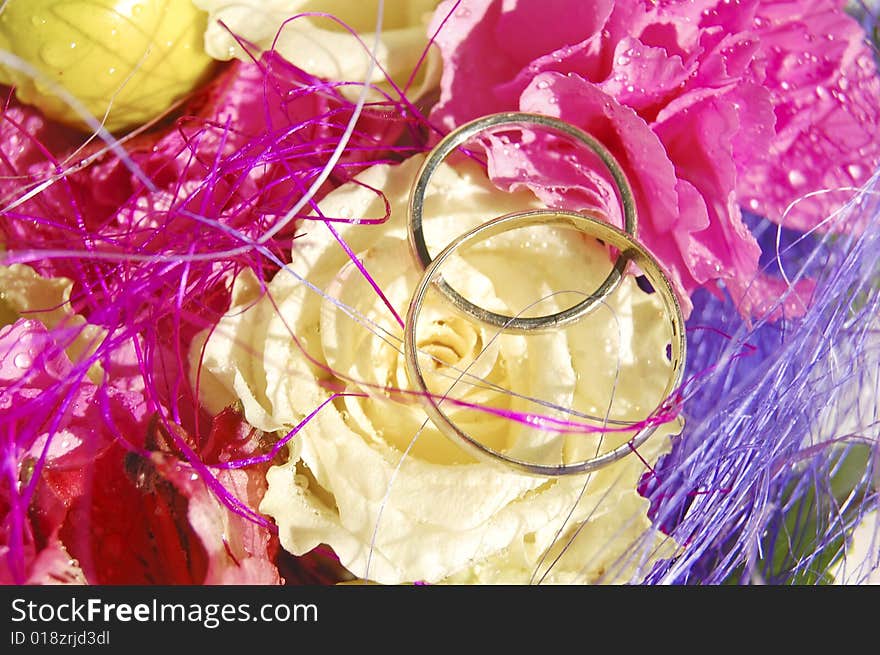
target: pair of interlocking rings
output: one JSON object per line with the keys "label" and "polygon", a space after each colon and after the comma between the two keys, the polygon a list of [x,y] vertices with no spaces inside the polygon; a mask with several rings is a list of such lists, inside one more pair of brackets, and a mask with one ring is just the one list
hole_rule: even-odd
{"label": "pair of interlocking rings", "polygon": [[[652,254],[636,241],[637,215],[632,190],[621,167],[611,153],[592,136],[564,121],[545,115],[515,112],[488,115],[461,126],[441,140],[423,162],[410,195],[408,223],[409,242],[414,254],[425,270],[410,303],[404,330],[404,344],[407,375],[418,391],[428,416],[441,432],[479,458],[503,463],[525,473],[543,476],[557,476],[594,471],[624,457],[646,441],[659,426],[648,420],[628,442],[602,455],[576,462],[548,465],[513,457],[490,448],[459,428],[440,408],[442,401],[429,392],[418,359],[416,323],[429,288],[436,287],[462,312],[481,322],[508,332],[527,333],[557,329],[575,322],[591,312],[616,290],[630,262],[638,266],[660,297],[671,322],[671,372],[662,397],[668,398],[682,382],[686,349],[684,322],[680,305],[667,275]],[[527,210],[496,217],[462,234],[432,259],[425,242],[423,227],[424,200],[432,176],[451,153],[481,133],[509,125],[530,125],[558,132],[588,147],[605,165],[616,185],[624,216],[624,230],[605,222],[598,214],[552,209]],[[536,317],[507,316],[489,311],[467,300],[438,275],[439,268],[460,249],[476,241],[490,238],[504,232],[538,225],[559,226],[576,229],[615,248],[618,253],[612,270],[595,291],[573,306],[554,314]],[[663,400],[652,413],[663,407]]]}

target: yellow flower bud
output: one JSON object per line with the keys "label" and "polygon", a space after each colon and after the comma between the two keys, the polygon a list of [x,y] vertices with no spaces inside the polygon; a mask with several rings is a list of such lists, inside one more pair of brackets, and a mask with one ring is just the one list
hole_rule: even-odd
{"label": "yellow flower bud", "polygon": [[16,87],[17,97],[23,102],[36,106],[48,117],[70,125],[91,130],[77,112],[57,94],[60,86],[76,98],[100,121],[107,115],[105,126],[109,131],[118,131],[144,123],[160,115],[202,80],[212,62],[204,51],[203,38],[207,17],[188,0],[10,0],[0,14],[0,48],[20,58],[39,74],[35,77],[10,65],[0,65],[0,82]]}

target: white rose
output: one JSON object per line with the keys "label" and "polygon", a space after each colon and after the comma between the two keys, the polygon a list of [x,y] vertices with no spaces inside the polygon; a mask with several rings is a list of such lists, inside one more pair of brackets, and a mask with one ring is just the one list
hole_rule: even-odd
{"label": "white rose", "polygon": [[865,514],[856,526],[849,538],[845,552],[832,567],[830,573],[836,585],[866,584],[880,585],[880,557],[877,546],[878,538],[880,531],[880,513],[874,510]]}
{"label": "white rose", "polygon": [[[210,56],[222,60],[237,58],[247,61],[252,60],[232,35],[238,36],[265,51],[274,45],[277,52],[295,65],[316,76],[332,80],[351,82],[363,82],[369,64],[368,49],[373,47],[377,13],[377,1],[326,0],[319,2],[307,0],[193,0],[197,7],[209,12],[208,27],[205,36],[205,48]],[[380,67],[403,89],[428,45],[427,26],[439,0],[385,0],[383,27],[376,54],[378,66],[374,69],[370,82],[390,93],[391,89]],[[407,94],[413,100],[438,83],[440,64],[438,53],[432,48]],[[301,17],[284,24],[286,20],[305,12],[322,12],[336,17],[354,30],[359,36],[363,44],[337,22],[323,17]],[[359,89],[342,89],[350,97],[357,96]]]}
{"label": "white rose", "polygon": [[[880,319],[875,318],[865,330],[863,336],[852,341],[844,340],[829,355],[829,361],[834,362],[833,375],[819,380],[818,384],[833,384],[836,393],[833,400],[821,412],[817,426],[804,448],[814,447],[819,444],[832,442],[836,438],[855,435],[874,442],[872,446],[875,452],[880,441],[880,400],[876,391],[880,386],[880,336]],[[845,545],[828,571],[836,584],[880,584],[880,515],[875,504],[866,503],[859,510],[864,512],[847,538]],[[861,457],[851,455],[834,474],[854,482],[864,474]],[[869,494],[880,488],[880,474],[875,465]],[[841,362],[857,362],[858,368],[850,369],[847,365],[838,371]],[[832,451],[835,456],[845,453],[846,439],[838,452]],[[818,367],[816,371],[823,371],[825,367]]]}
{"label": "white rose", "polygon": [[[249,422],[264,430],[286,433],[328,398],[333,385],[369,396],[337,399],[325,407],[291,440],[289,462],[271,469],[261,510],[275,518],[284,548],[300,555],[323,543],[331,546],[351,573],[383,583],[430,581],[527,583],[547,551],[539,578],[553,561],[547,582],[619,582],[644,572],[659,556],[658,539],[647,517],[648,502],[635,491],[640,477],[668,446],[668,435],[681,428],[677,420],[663,426],[639,451],[593,474],[550,479],[528,476],[492,463],[473,460],[429,423],[418,402],[402,400],[385,389],[409,389],[403,363],[400,326],[321,221],[303,221],[295,241],[290,269],[329,296],[325,298],[284,270],[277,274],[263,297],[252,274],[238,276],[232,308],[213,331],[202,353],[200,340],[193,349],[194,365],[202,358],[200,380],[205,401],[213,411],[239,399]],[[419,347],[437,358],[423,363],[431,389],[443,393],[483,347],[487,349],[467,373],[526,396],[602,417],[609,408],[611,419],[640,420],[659,402],[670,371],[665,354],[669,322],[656,295],[643,293],[629,277],[604,306],[565,330],[537,335],[500,334],[460,316],[440,301],[424,307],[418,329]],[[503,234],[473,247],[444,277],[458,290],[485,307],[512,315],[556,289],[594,289],[611,268],[607,252],[575,231],[542,227]],[[381,217],[385,204],[369,187],[382,190],[391,206],[391,218],[383,225],[335,223],[339,231],[402,317],[420,276],[405,239],[406,200],[422,157],[415,157],[398,166],[375,166],[319,203],[324,216]],[[477,165],[468,162],[440,167],[426,199],[425,231],[433,253],[467,229],[497,215],[537,206],[529,192],[505,193],[495,188]],[[462,408],[445,407],[456,423],[493,446],[539,458],[598,447],[596,435],[540,435],[520,424]],[[485,386],[459,383],[455,397],[504,409],[571,417]],[[605,434],[603,451],[629,437]],[[349,315],[353,310],[373,323],[369,329]],[[557,310],[572,303],[571,296],[557,299]],[[349,307],[349,314],[339,309],[333,299]],[[553,312],[545,302],[537,313]]]}

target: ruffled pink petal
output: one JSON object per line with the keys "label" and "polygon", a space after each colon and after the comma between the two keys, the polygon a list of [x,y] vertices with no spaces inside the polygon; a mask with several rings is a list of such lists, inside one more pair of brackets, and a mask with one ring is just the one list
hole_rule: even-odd
{"label": "ruffled pink petal", "polygon": [[603,27],[614,5],[614,0],[596,0],[589,2],[581,2],[570,0],[507,0],[501,4],[501,11],[495,27],[496,42],[503,53],[512,61],[522,66],[547,53],[580,43],[600,31]]}
{"label": "ruffled pink petal", "polygon": [[[709,215],[705,229],[686,235],[686,240],[679,240],[683,256],[694,279],[702,284],[721,278],[750,279],[757,271],[760,249],[755,239],[743,222],[735,194],[736,170],[732,154],[731,143],[740,126],[737,108],[726,99],[711,97],[670,117],[654,127],[676,169],[676,177],[689,182],[705,203]],[[670,230],[677,235],[681,232],[671,225]]]}
{"label": "ruffled pink petal", "polygon": [[843,3],[830,0],[772,1],[761,2],[755,21],[755,30],[762,46],[752,65],[752,77],[770,91],[776,119],[776,134],[771,142],[770,157],[763,161],[753,161],[748,148],[738,148],[737,159],[740,171],[739,194],[742,201],[774,221],[785,221],[785,226],[805,231],[817,226],[821,231],[850,231],[861,227],[841,220],[828,220],[839,207],[854,195],[854,188],[864,184],[880,162],[880,85],[872,54],[861,27],[842,10]]}
{"label": "ruffled pink petal", "polygon": [[660,47],[648,46],[636,39],[626,37],[619,42],[614,51],[614,73],[598,86],[621,103],[632,108],[642,115],[656,113],[656,108],[665,105],[673,94],[678,93],[689,78],[690,70],[678,55],[669,56],[667,49]]}
{"label": "ruffled pink petal", "polygon": [[85,577],[75,560],[71,558],[61,542],[53,537],[48,544],[30,558],[26,578],[20,579],[14,575],[9,565],[7,546],[0,546],[0,584],[7,585],[19,584],[36,585],[75,584],[86,584]]}
{"label": "ruffled pink petal", "polygon": [[[584,129],[605,144],[616,157],[626,173],[633,189],[639,214],[638,239],[658,257],[667,269],[687,311],[690,306],[688,295],[699,283],[688,266],[676,239],[705,229],[708,224],[705,204],[694,194],[687,194],[682,199],[674,167],[658,137],[636,113],[603,93],[597,86],[578,77],[547,73],[538,77],[523,94],[521,109],[557,116]],[[544,202],[558,199],[542,197],[542,187],[529,185]],[[570,209],[583,209],[565,201],[564,206]],[[531,158],[540,160],[543,154],[535,152]]]}
{"label": "ruffled pink petal", "polygon": [[14,459],[23,483],[38,477],[37,486],[0,484],[0,513],[3,517],[0,533],[1,567],[19,583],[53,578],[59,581],[82,581],[84,575],[60,542],[59,532],[72,503],[86,493],[85,474],[120,439],[144,434],[147,408],[142,394],[105,385],[100,387],[88,381],[84,370],[77,372],[58,341],[61,332],[50,332],[38,321],[19,319],[16,323],[0,328],[0,420],[3,452]]}
{"label": "ruffled pink petal", "polygon": [[[232,512],[215,497],[204,482],[192,473],[192,469],[173,458],[155,456],[157,472],[174,485],[179,493],[188,499],[187,516],[191,527],[200,540],[207,556],[207,570],[202,584],[244,585],[281,584],[279,573],[271,558],[274,553],[269,549],[272,536],[266,529],[247,519]],[[214,471],[223,487],[252,507],[258,506],[266,489],[265,466],[251,469]]]}
{"label": "ruffled pink petal", "polygon": [[[582,22],[580,31],[568,21],[562,31],[541,32],[540,38],[528,38],[528,25],[539,26],[556,12],[573,16],[588,5],[578,1],[545,3],[505,0],[463,2],[451,16],[452,1],[442,4],[432,28],[448,17],[438,39],[445,65],[440,103],[432,116],[448,129],[483,114],[519,108],[560,116],[592,131],[620,156],[636,190],[642,221],[640,236],[672,272],[681,292],[723,284],[735,294],[756,279],[759,248],[740,217],[740,205],[779,222],[790,203],[799,200],[785,220],[788,227],[859,230],[859,223],[826,220],[875,169],[880,159],[880,83],[860,26],[843,12],[840,0],[661,0],[649,3],[626,1],[597,5],[595,17]],[[486,139],[491,151],[490,175],[504,189],[524,184],[553,206],[603,206],[611,222],[621,220],[607,178],[601,170],[583,168],[578,176],[562,165],[559,153],[539,136],[530,137],[545,147],[517,150],[495,137]],[[618,104],[634,111],[643,123],[619,121],[612,128],[597,123],[592,94],[577,100],[577,86],[596,85],[612,103],[609,111],[620,116]],[[755,283],[741,307],[756,309],[774,301],[778,286]],[[656,151],[644,148],[646,126],[663,145]],[[647,151],[656,169],[635,163]],[[577,110],[559,108],[557,102]]]}
{"label": "ruffled pink petal", "polygon": [[504,110],[515,104],[517,95],[510,93],[500,98],[493,88],[502,80],[511,80],[521,67],[502,52],[495,29],[501,9],[500,4],[491,0],[472,0],[456,9],[456,0],[447,0],[438,6],[428,30],[431,35],[437,33],[435,44],[439,46],[443,55],[444,72],[440,85],[440,98],[432,113],[432,119],[448,129],[481,115]]}

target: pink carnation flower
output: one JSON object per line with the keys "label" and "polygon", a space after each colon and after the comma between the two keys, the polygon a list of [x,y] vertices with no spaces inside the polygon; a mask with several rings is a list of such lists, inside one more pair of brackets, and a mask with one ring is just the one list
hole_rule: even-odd
{"label": "pink carnation flower", "polygon": [[[439,7],[431,27],[445,60],[440,100],[431,117],[447,130],[492,111],[522,110],[556,116],[591,132],[615,154],[632,182],[639,213],[638,238],[664,262],[689,312],[689,295],[698,287],[726,288],[744,314],[767,311],[787,285],[758,273],[759,246],[742,219],[740,206],[796,229],[858,230],[858,225],[843,226],[826,220],[870,176],[879,160],[880,83],[861,29],[836,0],[661,0],[655,3],[632,0],[448,0]],[[597,206],[619,223],[620,217],[608,179],[595,170],[573,171],[554,148],[509,148],[503,139],[489,138],[489,173],[501,187],[529,186],[547,205],[575,209]],[[806,306],[813,286],[805,280],[772,316],[797,313]],[[823,188],[842,191],[814,195],[786,210],[796,199]]]}
{"label": "pink carnation flower", "polygon": [[[37,321],[21,319],[14,324],[0,327],[0,455],[5,463],[0,475],[0,584],[94,583],[99,584],[277,584],[281,581],[273,559],[279,544],[270,531],[223,505],[193,468],[158,438],[158,423],[150,420],[148,404],[142,393],[106,384],[99,386],[81,378],[52,333]],[[269,463],[231,469],[222,468],[222,463],[255,455],[260,436],[231,412],[225,412],[212,421],[210,435],[198,455],[219,467],[209,469],[219,483],[251,509],[258,505],[266,488],[265,473]],[[181,430],[179,436],[187,442],[191,438]]]}

